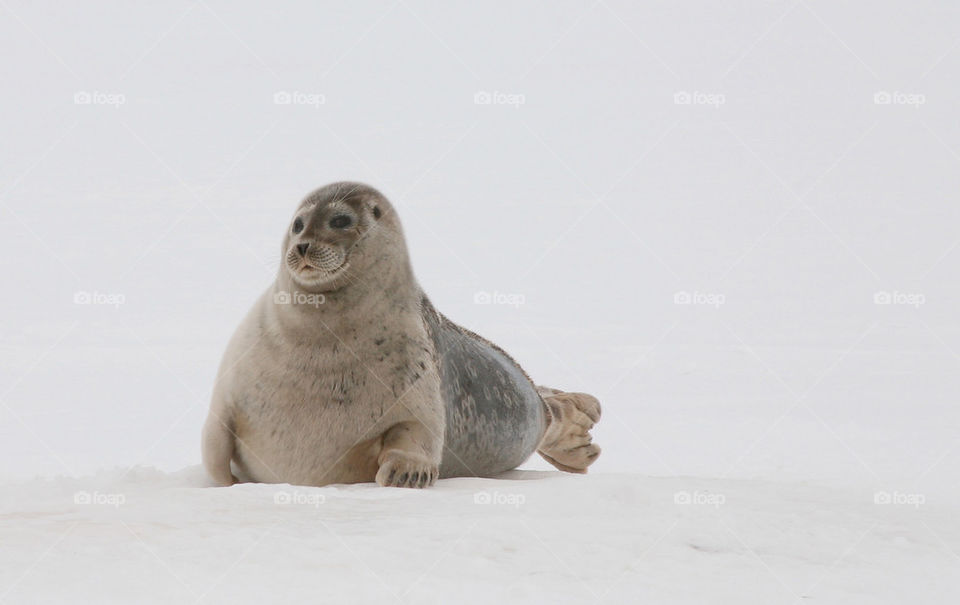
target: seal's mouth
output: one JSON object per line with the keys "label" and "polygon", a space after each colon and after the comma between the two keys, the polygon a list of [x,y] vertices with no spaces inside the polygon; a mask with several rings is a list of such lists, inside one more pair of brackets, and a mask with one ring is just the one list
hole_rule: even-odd
{"label": "seal's mouth", "polygon": [[292,273],[297,281],[308,287],[318,287],[335,279],[342,273],[347,270],[349,264],[346,260],[336,267],[330,268],[318,267],[305,261],[300,263],[296,268],[293,268]]}

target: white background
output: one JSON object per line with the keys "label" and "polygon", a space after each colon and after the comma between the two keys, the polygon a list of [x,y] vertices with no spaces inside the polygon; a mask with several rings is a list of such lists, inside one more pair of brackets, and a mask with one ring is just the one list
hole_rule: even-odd
{"label": "white background", "polygon": [[[875,492],[919,495],[954,518],[960,491],[960,326],[956,317],[960,255],[960,124],[957,120],[960,7],[945,2],[538,2],[456,3],[409,0],[381,3],[14,3],[0,5],[0,185],[0,479],[11,481],[146,466],[169,472],[199,463],[199,432],[219,357],[236,324],[278,269],[280,239],[300,198],[315,187],[337,180],[362,180],[382,190],[400,210],[417,277],[439,310],[511,351],[538,383],[597,394],[605,409],[594,435],[605,451],[590,472],[639,486],[624,512],[644,498],[643,477],[696,477],[730,492],[736,480],[861,491],[862,516],[876,515]],[[960,527],[930,517],[898,536],[928,546],[930,559],[957,573]],[[78,292],[123,301],[119,306],[75,303]],[[475,304],[477,293],[497,294],[523,304]],[[855,542],[841,539],[821,561],[826,567]],[[675,303],[683,292],[720,305]],[[297,93],[292,104],[275,104],[277,92]],[[895,304],[875,304],[875,294],[887,292]],[[91,93],[93,103],[75,103],[76,93]],[[551,469],[536,457],[525,468]]]}

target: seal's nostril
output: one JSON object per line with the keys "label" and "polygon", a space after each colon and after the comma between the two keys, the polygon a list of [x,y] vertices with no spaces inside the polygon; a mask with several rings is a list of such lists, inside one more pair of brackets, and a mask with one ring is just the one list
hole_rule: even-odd
{"label": "seal's nostril", "polygon": [[299,252],[301,256],[305,255],[309,247],[309,243],[303,243],[297,245],[296,248]]}

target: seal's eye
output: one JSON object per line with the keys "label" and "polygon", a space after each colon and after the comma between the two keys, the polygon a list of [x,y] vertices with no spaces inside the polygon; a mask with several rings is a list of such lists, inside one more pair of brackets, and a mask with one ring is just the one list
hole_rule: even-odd
{"label": "seal's eye", "polygon": [[374,217],[378,220],[381,216],[381,211],[379,207],[378,206],[374,206],[373,211]]}
{"label": "seal's eye", "polygon": [[341,214],[333,217],[328,223],[331,228],[338,229],[342,229],[350,227],[353,221],[350,216]]}
{"label": "seal's eye", "polygon": [[294,222],[292,230],[294,234],[298,234],[303,230],[304,226],[303,222],[301,218],[297,217]]}

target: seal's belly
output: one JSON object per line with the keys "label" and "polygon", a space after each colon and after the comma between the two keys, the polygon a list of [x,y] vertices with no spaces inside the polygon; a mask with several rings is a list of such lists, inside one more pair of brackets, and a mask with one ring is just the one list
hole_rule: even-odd
{"label": "seal's belly", "polygon": [[[389,406],[394,399],[388,387],[366,379],[367,369],[347,366],[308,373],[302,371],[290,372],[268,363],[256,369],[252,379],[245,381],[246,387],[235,396],[235,426],[236,442],[233,460],[239,478],[258,482],[316,485],[373,481],[377,471],[377,458],[380,452],[382,433],[392,424]],[[382,406],[369,406],[370,399],[383,402]]]}
{"label": "seal's belly", "polygon": [[[261,427],[238,431],[238,438],[233,460],[237,475],[241,480],[265,483],[285,483],[318,486],[337,483],[373,482],[378,468],[377,461],[382,441],[380,436],[347,444],[309,438],[302,434],[286,434],[281,430],[274,431]],[[282,448],[283,444],[296,444],[297,448]]]}

